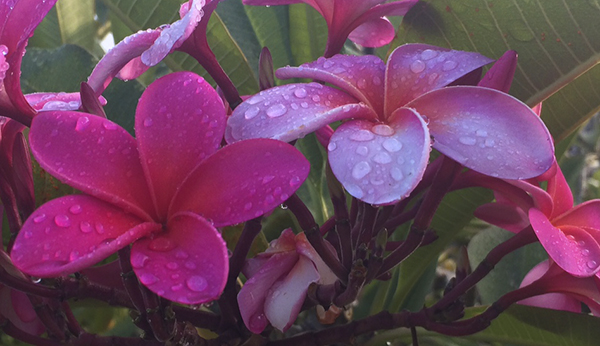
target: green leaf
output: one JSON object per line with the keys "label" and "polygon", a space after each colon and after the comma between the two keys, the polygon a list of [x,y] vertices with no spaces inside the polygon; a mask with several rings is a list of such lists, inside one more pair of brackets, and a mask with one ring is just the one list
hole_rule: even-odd
{"label": "green leaf", "polygon": [[327,40],[327,26],[323,17],[313,8],[305,4],[295,4],[289,6],[290,20],[290,43],[295,65],[299,65],[308,62],[313,61],[320,57],[324,53]]}
{"label": "green leaf", "polygon": [[514,49],[519,53],[519,61],[511,93],[531,106],[545,100],[542,117],[558,143],[600,109],[600,67],[595,66],[600,60],[600,8],[596,1],[566,1],[560,0],[526,1],[467,0],[463,1],[425,0],[420,2],[405,17],[393,47],[410,42],[421,42],[461,50],[475,51],[493,58],[499,58],[505,50]]}
{"label": "green leaf", "polygon": [[[547,254],[539,243],[533,243],[510,253],[501,260],[488,275],[477,284],[477,289],[479,293],[482,304],[491,304],[505,294],[518,288],[522,280],[525,276],[534,266],[548,258]],[[473,269],[481,262],[494,247],[513,236],[513,233],[494,227],[492,227],[479,233],[472,238],[468,248],[470,264]]]}
{"label": "green leaf", "polygon": [[[488,343],[499,343],[520,346],[592,346],[597,345],[600,338],[600,319],[587,315],[520,305],[515,304],[508,309],[492,322],[490,326],[481,332],[461,338]],[[380,333],[367,343],[366,346],[384,345],[387,340],[410,340],[410,332],[405,328]],[[466,308],[466,317],[472,317],[484,311],[487,307]],[[437,334],[418,328],[417,332],[420,340]],[[450,340],[461,342],[457,337]]]}

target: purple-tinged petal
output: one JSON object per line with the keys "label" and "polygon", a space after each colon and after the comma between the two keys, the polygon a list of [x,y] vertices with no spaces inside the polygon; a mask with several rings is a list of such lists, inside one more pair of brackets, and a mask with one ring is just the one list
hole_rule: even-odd
{"label": "purple-tinged petal", "polygon": [[513,50],[509,50],[500,58],[494,64],[481,80],[478,84],[478,86],[492,88],[503,92],[508,93],[516,70],[517,62],[517,53]]}
{"label": "purple-tinged petal", "polygon": [[533,208],[529,210],[529,217],[533,228],[540,242],[553,260],[564,270],[570,274],[579,277],[588,277],[593,275],[600,270],[600,246],[594,238],[583,229],[573,226],[563,226],[560,228],[553,226],[546,216],[537,209]]}
{"label": "purple-tinged petal", "polygon": [[98,96],[105,90],[112,80],[119,72],[123,68],[132,60],[138,57],[154,43],[160,35],[160,30],[149,30],[145,31],[141,31],[125,38],[104,55],[92,72],[88,79],[88,83],[95,91]]}
{"label": "purple-tinged petal", "polygon": [[30,143],[33,153],[41,167],[64,182],[84,192],[119,206],[149,221],[154,210],[148,188],[139,159],[137,144],[134,138],[123,129],[109,120],[89,114],[74,112],[42,112],[35,117],[30,132]]}
{"label": "purple-tinged petal", "polygon": [[553,220],[553,224],[558,227],[565,225],[569,225],[600,230],[600,200],[598,199],[588,201],[576,206]]}
{"label": "purple-tinged petal", "polygon": [[147,71],[150,67],[142,62],[141,57],[136,57],[123,66],[119,71],[116,76],[118,78],[125,81],[132,80],[137,78]]}
{"label": "purple-tinged petal", "polygon": [[527,214],[520,208],[515,205],[506,203],[490,203],[482,205],[475,210],[474,215],[478,218],[486,222],[514,233],[517,233],[529,225],[529,220]]}
{"label": "purple-tinged petal", "polygon": [[225,287],[228,270],[228,258],[226,245],[218,231],[209,222],[194,213],[177,213],[169,219],[166,231],[152,238],[145,238],[133,243],[131,254],[131,263],[135,272],[141,283],[160,296],[173,301],[184,304],[198,304],[207,302],[217,299]]}
{"label": "purple-tinged petal", "polygon": [[348,37],[352,41],[366,47],[380,47],[391,42],[395,36],[395,27],[385,18],[376,18],[376,19],[363,23],[351,32]]}
{"label": "purple-tinged petal", "polygon": [[293,84],[267,89],[248,99],[237,107],[227,121],[225,139],[230,143],[245,139],[256,138],[270,138],[288,142],[304,136],[330,123],[340,120],[351,118],[375,118],[376,116],[371,109],[351,96],[339,90],[316,83],[307,84]]}
{"label": "purple-tinged petal", "polygon": [[271,325],[284,333],[291,326],[296,319],[304,302],[309,285],[318,281],[320,277],[312,261],[304,256],[299,256],[298,261],[285,278],[277,282],[270,288],[265,300],[264,308],[265,314]]}
{"label": "purple-tinged petal", "polygon": [[[31,106],[37,111],[51,111],[56,110],[69,111],[75,111],[79,109],[81,105],[81,101],[79,92],[69,93],[59,92],[61,93],[36,93],[25,95],[25,97]],[[106,100],[102,97],[100,97],[100,102],[106,105]]]}
{"label": "purple-tinged petal", "polygon": [[411,109],[401,108],[392,115],[388,124],[370,122],[362,120],[349,121],[341,125],[334,133],[328,145],[329,162],[333,172],[349,194],[365,202],[378,205],[382,205],[394,203],[407,196],[415,187],[421,179],[428,161],[430,148],[430,139],[426,124],[420,116]]}
{"label": "purple-tinged petal", "polygon": [[467,167],[484,174],[505,179],[524,179],[538,176],[550,168],[554,161],[554,149],[550,134],[540,118],[535,115],[528,106],[511,96],[492,89],[469,86],[455,86],[431,91],[409,103],[407,107],[415,108],[417,112],[429,120],[429,129],[435,140],[433,147]]}
{"label": "purple-tinged petal", "polygon": [[330,58],[320,58],[313,62],[302,65],[298,67],[285,67],[277,70],[276,75],[279,79],[300,78],[309,78],[329,83],[340,88],[356,98],[360,101],[370,106],[379,115],[383,109],[384,85],[384,75],[385,65],[378,57],[369,55],[365,56],[355,56],[337,55]]}
{"label": "purple-tinged petal", "polygon": [[251,277],[245,284],[240,291],[237,298],[240,308],[240,312],[245,325],[252,333],[260,334],[269,323],[265,315],[264,308],[265,300],[269,290],[282,276],[290,271],[298,260],[299,255],[295,252],[285,252],[274,254],[255,276]]}
{"label": "purple-tinged petal", "polygon": [[388,59],[385,80],[385,100],[384,113],[387,117],[392,114],[394,110],[405,105],[419,96],[429,91],[441,88],[463,76],[493,61],[477,53],[451,50],[424,44],[406,44],[395,49]]}
{"label": "purple-tinged petal", "polygon": [[224,147],[202,162],[185,180],[178,191],[169,210],[169,215],[182,211],[192,211],[212,221],[218,227],[239,223],[262,215],[278,206],[297,190],[309,174],[309,164],[302,154],[292,146],[284,142],[268,139],[254,139],[235,143]]}
{"label": "purple-tinged petal", "polygon": [[141,161],[153,191],[159,219],[165,219],[169,205],[177,188],[181,183],[202,160],[216,152],[221,143],[225,127],[226,117],[224,105],[216,92],[202,77],[190,72],[177,72],[165,76],[150,84],[141,97],[136,112],[135,131],[138,142]]}
{"label": "purple-tinged petal", "polygon": [[160,229],[160,224],[146,222],[131,214],[124,213],[121,209],[90,196],[83,195],[67,196],[52,200],[41,206],[29,217],[15,241],[11,255],[12,260],[17,267],[27,274],[39,277],[49,277],[69,274],[95,264],[136,240]]}

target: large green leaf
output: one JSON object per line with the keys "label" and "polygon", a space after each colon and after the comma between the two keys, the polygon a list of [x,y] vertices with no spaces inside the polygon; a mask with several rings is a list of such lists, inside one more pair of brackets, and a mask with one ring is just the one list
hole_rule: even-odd
{"label": "large green leaf", "polygon": [[327,26],[323,17],[313,8],[304,4],[295,4],[289,6],[290,20],[290,44],[295,64],[298,65],[315,60],[323,54],[327,40]]}
{"label": "large green leaf", "polygon": [[[222,67],[242,94],[250,94],[258,91],[258,84],[257,79],[243,52],[232,37],[216,11],[212,15],[208,24],[207,34],[208,42]],[[176,0],[143,0],[135,1],[113,0],[102,0],[110,10],[114,16],[118,17],[132,32],[149,28],[153,28],[176,21],[179,17],[178,12],[181,2]],[[196,60],[184,53],[175,52],[163,60],[172,71],[186,70],[196,72],[212,82],[212,80]]]}
{"label": "large green leaf", "polygon": [[600,6],[597,1],[532,0],[522,1],[467,0],[461,1],[437,0],[422,0],[405,18],[393,46],[409,42],[422,42],[462,50],[476,51],[492,58],[499,58],[505,50],[514,49],[519,53],[519,62],[511,93],[531,106],[545,100],[542,116],[558,143],[600,108],[600,68],[595,66],[600,60]]}
{"label": "large green leaf", "polygon": [[[480,332],[463,338],[481,342],[506,344],[522,346],[590,346],[597,345],[600,338],[600,319],[592,316],[520,305],[513,305],[492,322],[491,326]],[[367,346],[385,345],[390,340],[411,340],[410,331],[405,328],[380,333],[367,343]],[[465,316],[470,317],[482,312],[487,307],[468,308]],[[439,335],[422,329],[418,329],[418,335],[421,340],[429,337]]]}

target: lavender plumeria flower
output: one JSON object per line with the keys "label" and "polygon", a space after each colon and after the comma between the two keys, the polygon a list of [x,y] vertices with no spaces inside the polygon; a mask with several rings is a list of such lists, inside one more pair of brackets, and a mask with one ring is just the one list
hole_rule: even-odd
{"label": "lavender plumeria flower", "polygon": [[219,296],[225,285],[228,269],[227,249],[217,227],[231,225],[257,217],[276,207],[294,193],[308,175],[309,167],[307,160],[293,147],[283,142],[263,139],[229,145],[219,150],[225,127],[225,108],[217,93],[204,79],[190,72],[179,72],[165,76],[152,83],[143,94],[137,107],[135,123],[136,139],[110,120],[89,114],[74,112],[42,112],[34,119],[30,133],[31,150],[43,169],[86,194],[66,196],[49,201],[34,212],[26,221],[14,244],[11,257],[15,265],[25,273],[38,277],[51,277],[73,273],[94,264],[131,243],[131,264],[140,282],[159,295],[175,302],[193,304],[214,300]]}
{"label": "lavender plumeria flower", "polygon": [[[330,164],[334,174],[351,195],[368,203],[382,205],[394,203],[410,194],[420,180],[428,163],[431,146],[467,167],[484,174],[507,179],[523,179],[540,175],[553,164],[553,146],[550,134],[541,120],[530,108],[518,100],[500,91],[480,86],[447,86],[492,61],[476,53],[456,51],[423,44],[409,44],[396,48],[386,64],[375,56],[349,56],[339,55],[300,66],[279,69],[276,74],[280,78],[311,78],[332,84],[336,88],[316,83],[286,85],[265,90],[250,98],[236,108],[228,122],[225,138],[230,143],[249,138],[273,138],[291,142],[336,121],[343,121],[330,138],[327,149]],[[485,82],[493,75],[491,70]]]}
{"label": "lavender plumeria flower", "polygon": [[328,40],[324,56],[329,57],[340,52],[347,38],[365,47],[379,47],[391,42],[395,35],[394,27],[385,16],[404,16],[419,0],[405,0],[390,2],[383,0],[243,0],[243,4],[250,5],[263,6],[305,3],[316,9],[324,18],[328,27]]}

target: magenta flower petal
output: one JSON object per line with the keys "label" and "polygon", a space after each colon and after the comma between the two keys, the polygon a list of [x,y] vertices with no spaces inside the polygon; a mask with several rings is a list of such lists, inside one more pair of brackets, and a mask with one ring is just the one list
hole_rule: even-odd
{"label": "magenta flower petal", "polygon": [[517,51],[509,50],[499,59],[498,59],[478,84],[478,86],[492,88],[503,92],[508,93],[516,70],[517,62]]}
{"label": "magenta flower petal", "polygon": [[349,194],[368,203],[380,205],[394,203],[409,194],[420,180],[423,174],[428,161],[430,148],[430,139],[426,124],[420,116],[412,110],[406,108],[402,108],[393,113],[388,124],[378,124],[362,120],[350,121],[341,125],[334,133],[328,145],[329,162],[333,172]]}
{"label": "magenta flower petal", "polygon": [[[572,208],[574,203],[573,195],[569,186],[566,181],[565,177],[557,163],[555,162],[554,164],[556,171],[554,175],[548,181],[547,190],[551,197],[553,202],[553,207],[551,215],[552,219],[566,212]],[[592,223],[596,225],[596,227],[600,227],[600,220],[597,220]],[[592,211],[592,213],[598,213],[598,211]]]}
{"label": "magenta flower petal", "polygon": [[41,277],[48,277],[69,274],[92,265],[107,257],[119,249],[144,236],[161,229],[161,225],[154,223],[145,223],[137,217],[126,213],[112,205],[86,195],[63,196],[50,201],[40,207],[28,218],[16,239],[11,255],[13,262],[18,268],[31,275]]}
{"label": "magenta flower petal", "polygon": [[45,328],[41,321],[39,319],[28,297],[25,293],[17,291],[5,286],[0,285],[0,306],[3,306],[0,310],[0,316],[6,318],[14,325],[21,330],[34,335],[39,335],[44,332]]}
{"label": "magenta flower petal", "polygon": [[179,303],[188,304],[198,304],[217,299],[224,288],[227,279],[228,267],[228,258],[226,245],[218,231],[208,222],[203,218],[192,213],[183,212],[175,215],[169,219],[166,231],[153,238],[145,238],[133,243],[131,254],[131,263],[137,276],[141,283],[160,296]]}
{"label": "magenta flower petal", "polygon": [[[37,111],[67,110],[76,111],[81,107],[81,100],[79,92],[69,93],[59,92],[61,93],[34,93],[25,95],[25,97],[31,106]],[[103,97],[99,97],[101,104],[105,105],[106,101]]]}
{"label": "magenta flower petal", "polygon": [[84,192],[120,206],[142,218],[149,219],[154,210],[137,152],[137,144],[134,138],[123,129],[109,120],[85,113],[67,112],[42,112],[34,119],[30,133],[30,144],[33,152],[42,168],[66,183]]}
{"label": "magenta flower petal", "polygon": [[583,203],[574,207],[567,212],[558,217],[553,220],[553,224],[558,227],[565,225],[570,225],[585,228],[591,228],[600,230],[600,199],[595,199]]}
{"label": "magenta flower petal", "polygon": [[222,140],[226,118],[224,105],[217,93],[202,77],[190,72],[179,72],[167,75],[153,82],[146,90],[140,99],[136,112],[135,127],[142,165],[146,172],[155,195],[159,218],[164,219],[173,196],[179,185],[202,160],[216,152]]}
{"label": "magenta flower petal", "polygon": [[385,80],[385,106],[384,113],[387,117],[396,109],[403,106],[426,92],[443,87],[474,70],[494,61],[477,53],[451,50],[424,44],[406,44],[395,49],[388,59]]}
{"label": "magenta flower petal", "polygon": [[299,256],[298,261],[285,278],[277,282],[270,288],[265,300],[264,311],[267,318],[274,327],[283,332],[285,332],[293,323],[296,319],[304,302],[309,285],[318,281],[320,276],[311,260],[303,256]]}
{"label": "magenta flower petal", "polygon": [[354,42],[366,47],[380,47],[391,42],[395,36],[395,27],[385,18],[378,18],[366,22],[357,27],[349,34],[348,38]]}
{"label": "magenta flower petal", "polygon": [[268,139],[254,139],[227,145],[201,163],[182,184],[169,209],[170,215],[176,212],[189,210],[211,220],[216,227],[235,224],[260,216],[278,206],[297,190],[309,174],[309,164],[302,154],[292,146],[284,142]]}
{"label": "magenta flower petal", "polygon": [[265,316],[264,305],[268,292],[269,288],[285,274],[293,268],[299,257],[296,252],[285,252],[274,254],[256,275],[250,278],[244,285],[240,291],[237,298],[242,318],[247,328],[253,333],[258,334],[262,332],[269,322]]}
{"label": "magenta flower petal", "polygon": [[286,142],[300,138],[334,121],[351,118],[372,118],[376,117],[372,110],[364,104],[358,103],[356,99],[342,91],[315,83],[307,84],[293,84],[267,89],[250,98],[238,106],[228,120],[225,138],[229,143],[250,138],[269,138],[281,140]]}
{"label": "magenta flower petal", "polygon": [[[322,259],[310,243],[307,238],[305,233],[300,233],[295,236],[295,243],[296,252],[301,255],[311,260],[316,267],[317,271],[320,276],[318,283],[323,284],[333,284],[338,278]],[[329,242],[325,241],[325,243],[328,247],[331,252],[337,255],[336,251],[333,247]]]}
{"label": "magenta flower petal", "polygon": [[281,79],[298,78],[306,78],[315,79],[329,83],[340,88],[375,110],[379,115],[383,109],[384,83],[384,77],[385,65],[377,56],[356,56],[336,55],[330,58],[321,58],[316,61],[302,65],[298,67],[287,67],[281,68],[276,71],[276,76]]}
{"label": "magenta flower petal", "polygon": [[600,270],[600,246],[594,238],[589,233],[582,229],[574,226],[563,226],[560,228],[553,226],[545,215],[537,209],[533,208],[529,210],[529,217],[533,228],[540,242],[553,260],[564,270],[570,274],[579,277],[586,277],[591,276]]}
{"label": "magenta flower petal", "polygon": [[517,234],[519,232],[529,225],[529,220],[527,214],[519,207],[513,204],[496,202],[497,203],[490,203],[482,205],[475,210],[474,215],[478,218],[486,222]]}
{"label": "magenta flower petal", "polygon": [[511,96],[492,89],[468,86],[456,86],[430,91],[405,106],[415,108],[417,112],[429,120],[429,129],[434,139],[434,148],[469,168],[484,174],[505,179],[524,179],[538,176],[550,168],[554,161],[554,149],[550,134],[540,119],[524,104]]}

